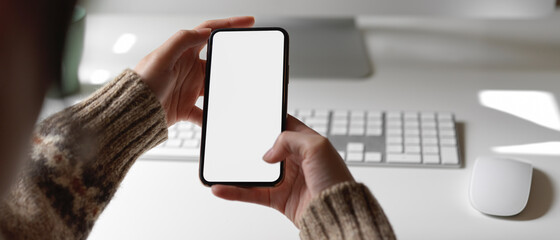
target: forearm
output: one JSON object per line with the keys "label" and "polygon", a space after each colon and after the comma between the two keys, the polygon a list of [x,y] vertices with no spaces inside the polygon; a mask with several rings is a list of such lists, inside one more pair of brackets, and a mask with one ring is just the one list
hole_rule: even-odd
{"label": "forearm", "polygon": [[346,182],[334,186],[322,192],[320,196],[313,200],[303,215],[299,222],[301,239],[395,239],[395,235],[389,222],[381,207],[365,185],[353,182]]}
{"label": "forearm", "polygon": [[76,239],[86,238],[98,216],[108,203],[130,167],[143,152],[164,141],[167,135],[166,123],[164,110],[149,89],[134,72],[127,70],[113,81],[82,102],[50,117],[39,124],[33,137],[30,159],[22,171],[14,188],[0,204],[0,228],[7,238]]}

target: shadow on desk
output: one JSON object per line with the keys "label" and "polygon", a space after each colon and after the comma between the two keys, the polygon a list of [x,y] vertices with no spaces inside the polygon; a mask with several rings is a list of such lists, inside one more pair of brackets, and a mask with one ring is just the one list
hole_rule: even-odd
{"label": "shadow on desk", "polygon": [[[548,71],[557,72],[560,68],[560,44],[549,34],[544,34],[546,27],[553,29],[556,23],[550,18],[544,18],[537,21],[519,21],[514,25],[505,21],[479,21],[475,22],[464,20],[456,20],[445,23],[437,23],[438,19],[425,19],[401,25],[397,27],[389,25],[378,24],[372,27],[364,28],[375,34],[376,40],[384,43],[383,49],[391,49],[391,57],[398,60],[400,64],[405,63],[416,63],[421,62],[425,64],[442,68],[458,67],[464,69],[504,71],[508,70],[532,72],[537,71]],[[469,26],[464,28],[448,28],[452,25],[457,26]],[[517,35],[524,35],[524,37],[511,37]],[[455,54],[446,54],[451,51]]]}
{"label": "shadow on desk", "polygon": [[461,163],[460,168],[464,168],[466,167],[466,163],[465,144],[466,135],[465,127],[465,123],[463,122],[456,122],[456,126],[457,136],[459,151],[459,156],[462,160]]}
{"label": "shadow on desk", "polygon": [[524,221],[536,219],[541,217],[546,214],[551,207],[554,201],[555,195],[553,188],[552,183],[548,176],[543,172],[538,169],[534,169],[530,195],[526,208],[519,214],[515,216],[511,217],[497,217],[505,220],[520,221]]}

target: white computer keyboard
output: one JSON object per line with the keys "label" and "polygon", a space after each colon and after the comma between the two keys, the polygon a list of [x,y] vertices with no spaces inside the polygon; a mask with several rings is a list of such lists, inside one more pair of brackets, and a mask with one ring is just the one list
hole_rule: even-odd
{"label": "white computer keyboard", "polygon": [[[361,166],[391,166],[414,167],[461,167],[461,161],[454,115],[452,113],[436,112],[365,111],[361,110],[326,110],[300,109],[289,111],[290,114],[301,120],[320,134],[328,138],[348,165]],[[166,160],[198,161],[200,150],[201,128],[189,122],[180,122],[169,128],[169,139],[143,155],[141,159]]]}

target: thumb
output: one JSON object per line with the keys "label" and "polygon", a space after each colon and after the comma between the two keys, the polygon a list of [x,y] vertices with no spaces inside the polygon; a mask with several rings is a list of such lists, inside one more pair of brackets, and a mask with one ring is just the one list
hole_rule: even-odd
{"label": "thumb", "polygon": [[273,163],[279,162],[287,158],[291,154],[299,155],[298,159],[301,159],[301,156],[304,156],[305,150],[308,147],[304,147],[309,144],[313,138],[321,137],[320,135],[300,121],[294,117],[288,114],[286,121],[286,128],[290,131],[285,131],[280,134],[275,143],[271,149],[266,152],[263,158],[266,162]]}
{"label": "thumb", "polygon": [[206,42],[211,32],[211,28],[203,28],[195,30],[181,30],[176,33],[166,41],[162,45],[158,50],[160,58],[164,62],[168,64],[174,63],[182,54],[190,48],[200,45]]}
{"label": "thumb", "polygon": [[287,158],[294,159],[299,165],[304,157],[308,143],[313,142],[310,138],[316,137],[320,137],[319,135],[307,134],[298,132],[288,131],[283,131],[279,136],[271,149],[263,156],[263,160],[269,163],[276,163],[282,161]]}

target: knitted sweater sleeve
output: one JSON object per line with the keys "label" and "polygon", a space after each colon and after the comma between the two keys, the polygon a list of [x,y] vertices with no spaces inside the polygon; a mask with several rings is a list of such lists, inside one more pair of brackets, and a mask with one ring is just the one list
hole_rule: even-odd
{"label": "knitted sweater sleeve", "polygon": [[149,88],[141,81],[139,76],[131,70],[126,70],[114,80],[94,93],[91,97],[50,117],[39,124],[34,133],[28,161],[24,165],[12,188],[0,202],[0,230],[6,239],[86,239],[95,221],[109,202],[130,167],[143,152],[153,147],[167,138],[167,130],[164,110]]}
{"label": "knitted sweater sleeve", "polygon": [[305,240],[314,239],[395,239],[395,235],[389,222],[381,207],[366,186],[362,184],[353,182],[346,182],[335,185],[324,191],[316,198],[311,202],[299,221],[300,231],[300,237]]}

